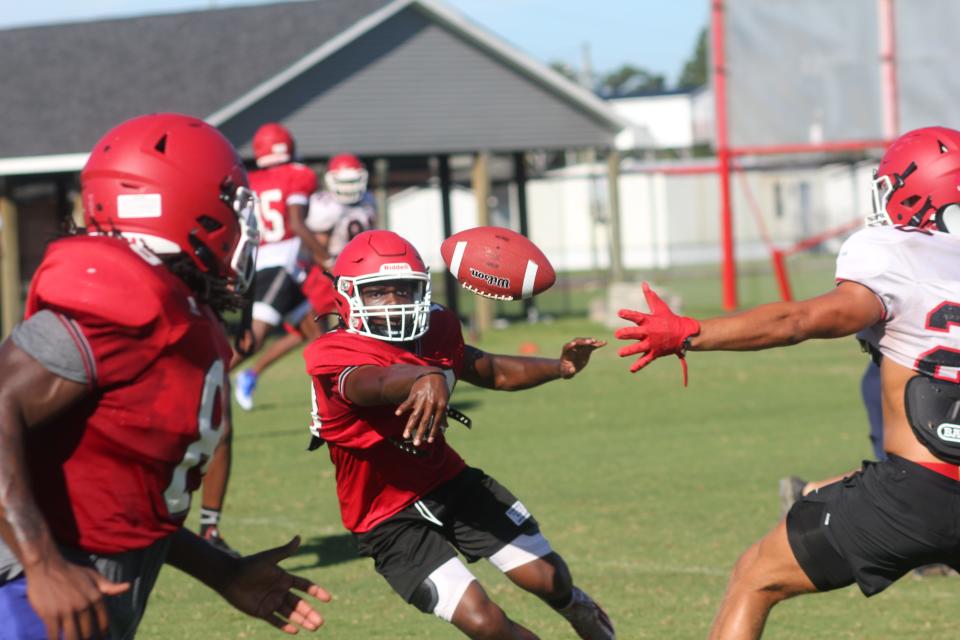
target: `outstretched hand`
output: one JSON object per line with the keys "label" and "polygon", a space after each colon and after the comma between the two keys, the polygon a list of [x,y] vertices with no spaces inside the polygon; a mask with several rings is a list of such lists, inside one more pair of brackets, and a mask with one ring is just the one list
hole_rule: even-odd
{"label": "outstretched hand", "polygon": [[424,442],[431,443],[446,430],[446,413],[449,399],[450,389],[447,385],[447,377],[440,371],[428,371],[419,375],[411,387],[407,399],[396,408],[395,415],[401,416],[409,412],[409,416],[403,432],[403,438],[408,441],[412,440],[413,446],[419,446]]}
{"label": "outstretched hand", "polygon": [[607,345],[606,341],[592,338],[577,338],[564,345],[562,351],[560,359],[561,377],[565,379],[571,378],[584,368],[586,367],[593,351]]}
{"label": "outstretched hand", "polygon": [[618,352],[621,357],[642,354],[629,369],[635,373],[657,358],[675,353],[680,359],[683,373],[683,385],[687,386],[687,370],[684,343],[687,338],[696,335],[700,332],[700,324],[695,319],[675,314],[644,281],[642,286],[646,301],[650,310],[650,314],[621,308],[618,314],[621,318],[634,322],[638,326],[632,327],[623,327],[616,330],[615,337],[624,340],[636,340],[636,343],[622,347]]}
{"label": "outstretched hand", "polygon": [[285,545],[239,559],[237,568],[226,584],[221,594],[227,601],[239,610],[253,617],[261,619],[288,634],[296,634],[301,629],[315,632],[323,623],[323,617],[313,606],[294,591],[303,592],[322,602],[329,602],[332,596],[324,589],[305,578],[291,574],[278,566],[279,562],[293,555],[299,547],[301,539],[297,536]]}

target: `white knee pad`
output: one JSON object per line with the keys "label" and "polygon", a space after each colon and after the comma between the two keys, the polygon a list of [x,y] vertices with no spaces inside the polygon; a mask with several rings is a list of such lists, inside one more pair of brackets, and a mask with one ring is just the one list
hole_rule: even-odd
{"label": "white knee pad", "polygon": [[502,572],[507,572],[551,553],[552,549],[549,542],[540,532],[532,535],[521,534],[496,553],[489,557],[488,561]]}
{"label": "white knee pad", "polygon": [[470,583],[476,579],[459,558],[455,557],[449,560],[435,570],[427,577],[426,581],[430,582],[435,589],[436,597],[436,604],[433,608],[432,613],[445,621],[450,622],[458,605]]}
{"label": "white knee pad", "polygon": [[254,302],[252,308],[252,318],[268,324],[272,326],[276,326],[280,324],[282,320],[282,315],[273,307],[263,302]]}

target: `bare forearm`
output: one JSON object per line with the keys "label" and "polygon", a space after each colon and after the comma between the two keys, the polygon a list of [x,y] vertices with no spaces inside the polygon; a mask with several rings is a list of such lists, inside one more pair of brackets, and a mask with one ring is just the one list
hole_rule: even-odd
{"label": "bare forearm", "polygon": [[398,364],[380,368],[361,369],[351,374],[347,381],[347,395],[351,401],[361,406],[398,405],[408,398],[411,389],[416,381],[425,375],[443,375],[442,368],[413,365]]}
{"label": "bare forearm", "polygon": [[690,349],[694,351],[728,350],[735,351],[756,350],[796,344],[811,338],[827,338],[847,335],[846,331],[838,331],[834,324],[822,322],[822,314],[801,303],[779,302],[763,305],[738,314],[701,321],[701,332],[690,339]]}
{"label": "bare forearm", "polygon": [[30,485],[23,440],[24,426],[17,410],[6,404],[0,408],[0,536],[26,569],[47,558],[50,553],[59,553],[46,522],[35,501]]}
{"label": "bare forearm", "polygon": [[172,537],[166,563],[183,571],[219,593],[223,590],[235,569],[236,560],[191,532],[181,527]]}
{"label": "bare forearm", "polygon": [[527,389],[558,379],[562,377],[561,361],[557,359],[499,355],[493,357],[493,388],[498,390],[513,391]]}

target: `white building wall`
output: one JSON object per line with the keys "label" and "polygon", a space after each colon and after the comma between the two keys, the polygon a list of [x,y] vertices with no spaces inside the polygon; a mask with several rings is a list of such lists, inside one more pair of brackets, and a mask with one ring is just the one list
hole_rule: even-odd
{"label": "white building wall", "polygon": [[694,144],[692,101],[690,93],[684,93],[632,98],[619,98],[606,101],[616,113],[628,121],[634,128],[647,132],[652,140],[653,148],[664,149],[691,148]]}
{"label": "white building wall", "polygon": [[[785,249],[800,240],[861,218],[870,209],[870,162],[859,166],[837,165],[800,169],[749,171],[732,176],[735,252],[737,260],[761,260],[770,257],[759,219],[774,247]],[[716,174],[670,175],[651,173],[628,173],[620,178],[622,247],[626,269],[666,269],[678,265],[717,264],[721,261],[719,183]],[[609,267],[609,227],[607,223],[606,178],[596,177],[577,175],[530,180],[527,187],[530,235],[560,272]],[[439,190],[435,187],[407,190],[390,198],[390,228],[411,240],[433,270],[444,268],[439,249],[443,237]],[[456,187],[452,194],[454,232],[476,225],[475,202],[471,191]],[[827,250],[837,250],[840,238],[826,244]]]}

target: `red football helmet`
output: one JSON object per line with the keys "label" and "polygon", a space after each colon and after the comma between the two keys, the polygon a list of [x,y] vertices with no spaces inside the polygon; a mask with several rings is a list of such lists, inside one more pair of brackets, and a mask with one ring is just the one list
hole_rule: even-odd
{"label": "red football helmet", "polygon": [[258,128],[253,138],[252,145],[257,166],[263,168],[289,162],[294,158],[295,150],[294,140],[288,129],[279,123],[267,123]]}
{"label": "red football helmet", "polygon": [[938,229],[948,232],[948,225],[960,230],[960,135],[960,131],[943,127],[926,127],[906,133],[893,142],[884,154],[874,175],[873,188],[873,214],[865,220],[869,226],[889,224]]}
{"label": "red football helmet", "polygon": [[[350,332],[392,342],[404,342],[414,340],[425,334],[429,327],[431,300],[431,288],[429,272],[414,246],[396,233],[383,230],[373,230],[360,233],[346,245],[334,264],[333,273],[335,277],[336,303],[338,312]],[[375,283],[400,280],[413,281],[413,300],[412,304],[368,306],[364,303],[361,293],[362,287]]]}
{"label": "red football helmet", "polygon": [[368,173],[361,161],[355,156],[351,154],[339,154],[330,159],[324,178],[325,184],[328,190],[333,193],[336,199],[343,204],[354,204],[360,201],[367,189]]}
{"label": "red football helmet", "polygon": [[80,176],[87,230],[91,233],[115,233],[159,255],[183,253],[188,256],[201,272],[230,283],[237,293],[243,293],[253,280],[259,235],[255,215],[256,197],[248,187],[246,171],[233,146],[217,129],[194,117],[167,113],[136,117],[113,128],[95,145]]}

